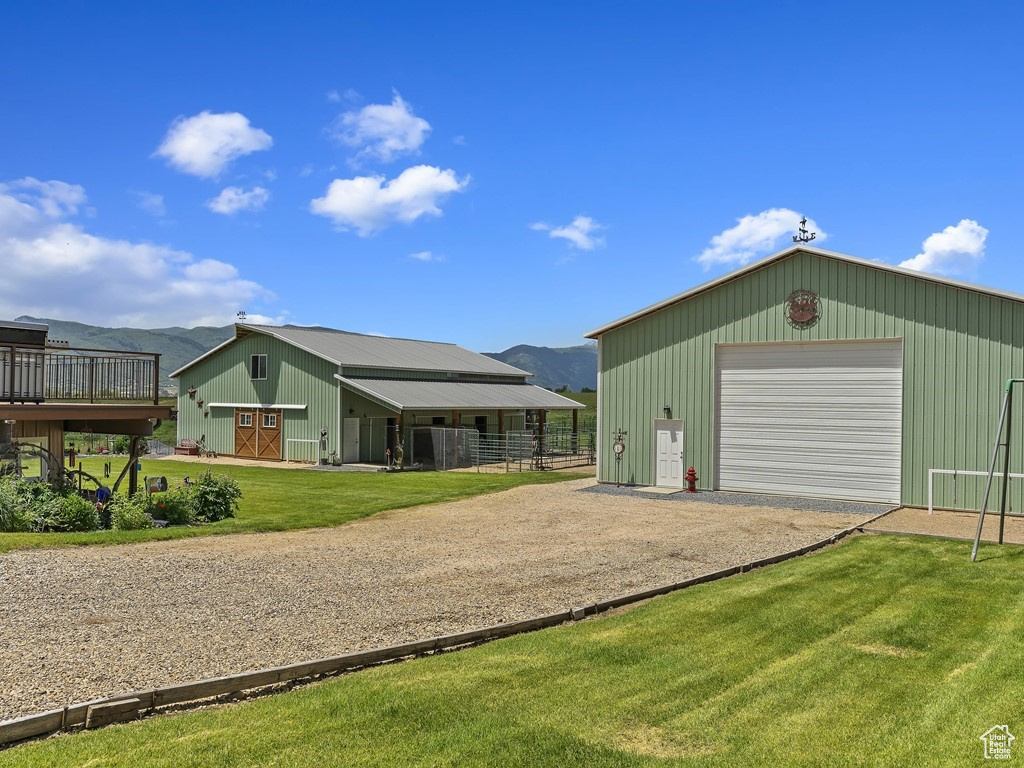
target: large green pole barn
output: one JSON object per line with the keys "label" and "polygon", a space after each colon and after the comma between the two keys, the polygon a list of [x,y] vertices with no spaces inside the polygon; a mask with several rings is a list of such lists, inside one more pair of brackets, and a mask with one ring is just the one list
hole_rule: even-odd
{"label": "large green pole barn", "polygon": [[[599,345],[598,418],[598,480],[681,487],[686,467],[695,467],[701,488],[922,505],[928,504],[928,469],[987,470],[1006,379],[1024,375],[1024,296],[805,246],[792,247],[590,332]],[[981,483],[971,475],[942,476],[936,485],[937,506],[975,506]],[[1011,446],[1010,472],[1022,472],[1024,443]],[[612,444],[619,429],[627,434],[618,475]],[[1021,479],[1010,487],[1013,509],[1022,510]]]}

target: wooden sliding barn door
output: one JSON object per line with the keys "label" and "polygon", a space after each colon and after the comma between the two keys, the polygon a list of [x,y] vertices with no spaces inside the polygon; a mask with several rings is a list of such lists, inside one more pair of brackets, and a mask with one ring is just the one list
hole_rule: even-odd
{"label": "wooden sliding barn door", "polygon": [[248,458],[257,458],[257,410],[235,409],[235,441],[234,454],[239,457]]}
{"label": "wooden sliding barn door", "polygon": [[280,410],[259,410],[259,414],[256,447],[257,452],[256,459],[280,460],[282,456],[282,415]]}

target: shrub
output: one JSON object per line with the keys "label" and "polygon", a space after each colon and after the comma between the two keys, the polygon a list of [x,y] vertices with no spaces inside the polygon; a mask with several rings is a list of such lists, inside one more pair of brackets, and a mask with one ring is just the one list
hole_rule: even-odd
{"label": "shrub", "polygon": [[94,531],[101,528],[100,514],[94,503],[76,494],[61,495],[52,492],[48,494],[39,494],[36,501],[36,510],[35,529],[43,531],[77,532]]}
{"label": "shrub", "polygon": [[12,476],[2,476],[0,480],[0,532],[24,532],[31,531],[33,527],[33,517],[27,503],[20,496],[16,479]]}
{"label": "shrub", "polygon": [[154,518],[167,521],[170,525],[189,525],[196,520],[195,501],[189,487],[183,487],[172,491],[152,497],[150,511]]}
{"label": "shrub", "polygon": [[236,481],[228,476],[219,476],[205,475],[193,484],[189,492],[194,504],[195,519],[204,522],[215,522],[233,516],[238,508],[238,499],[242,497],[242,492]]}
{"label": "shrub", "polygon": [[119,454],[128,454],[130,447],[130,437],[126,435],[117,435],[112,442],[112,452]]}
{"label": "shrub", "polygon": [[111,527],[115,530],[123,531],[140,530],[154,527],[153,519],[148,512],[148,501],[143,493],[130,497],[117,497],[111,503]]}

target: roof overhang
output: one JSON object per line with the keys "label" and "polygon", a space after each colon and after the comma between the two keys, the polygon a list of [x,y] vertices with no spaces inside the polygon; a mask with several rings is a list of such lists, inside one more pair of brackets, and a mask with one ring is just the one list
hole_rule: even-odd
{"label": "roof overhang", "polygon": [[866,259],[814,247],[800,245],[787,248],[707,282],[618,319],[585,334],[586,338],[597,339],[603,334],[654,313],[662,309],[704,293],[801,252],[926,281],[955,287],[983,294],[1020,302],[1024,302],[1024,295],[992,288],[893,265],[879,261]]}
{"label": "roof overhang", "polygon": [[397,412],[409,410],[577,410],[586,408],[584,404],[532,384],[485,383],[481,382],[422,381],[401,379],[357,379],[335,375],[343,387],[357,393],[390,410]]}

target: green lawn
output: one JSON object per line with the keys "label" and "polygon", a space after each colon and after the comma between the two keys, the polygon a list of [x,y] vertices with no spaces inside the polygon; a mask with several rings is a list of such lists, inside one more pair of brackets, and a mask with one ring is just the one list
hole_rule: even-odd
{"label": "green lawn", "polygon": [[[315,471],[266,467],[214,466],[213,473],[230,475],[238,481],[244,493],[237,517],[209,525],[188,527],[182,526],[131,532],[103,531],[87,533],[0,534],[0,552],[19,548],[95,544],[109,544],[244,532],[273,531],[337,525],[385,510],[453,500],[529,484],[557,482],[572,479],[573,475],[540,472],[495,474],[436,472],[411,472],[399,474]],[[141,476],[165,475],[172,487],[188,475],[195,477],[207,468],[202,464],[143,458]],[[103,458],[88,458],[81,461],[84,469],[102,480]],[[111,457],[112,475],[107,482],[112,485],[125,463],[126,457]],[[127,477],[119,488],[123,493],[127,487]]]}
{"label": "green lawn", "polygon": [[1,755],[10,766],[407,766],[567,766],[982,765],[981,734],[998,723],[1024,739],[1024,591],[1024,548],[984,546],[978,564],[968,562],[968,544],[927,539],[863,536],[821,553],[660,598],[625,613],[499,641],[478,648],[368,670],[296,691],[240,704],[178,714],[17,747]]}

